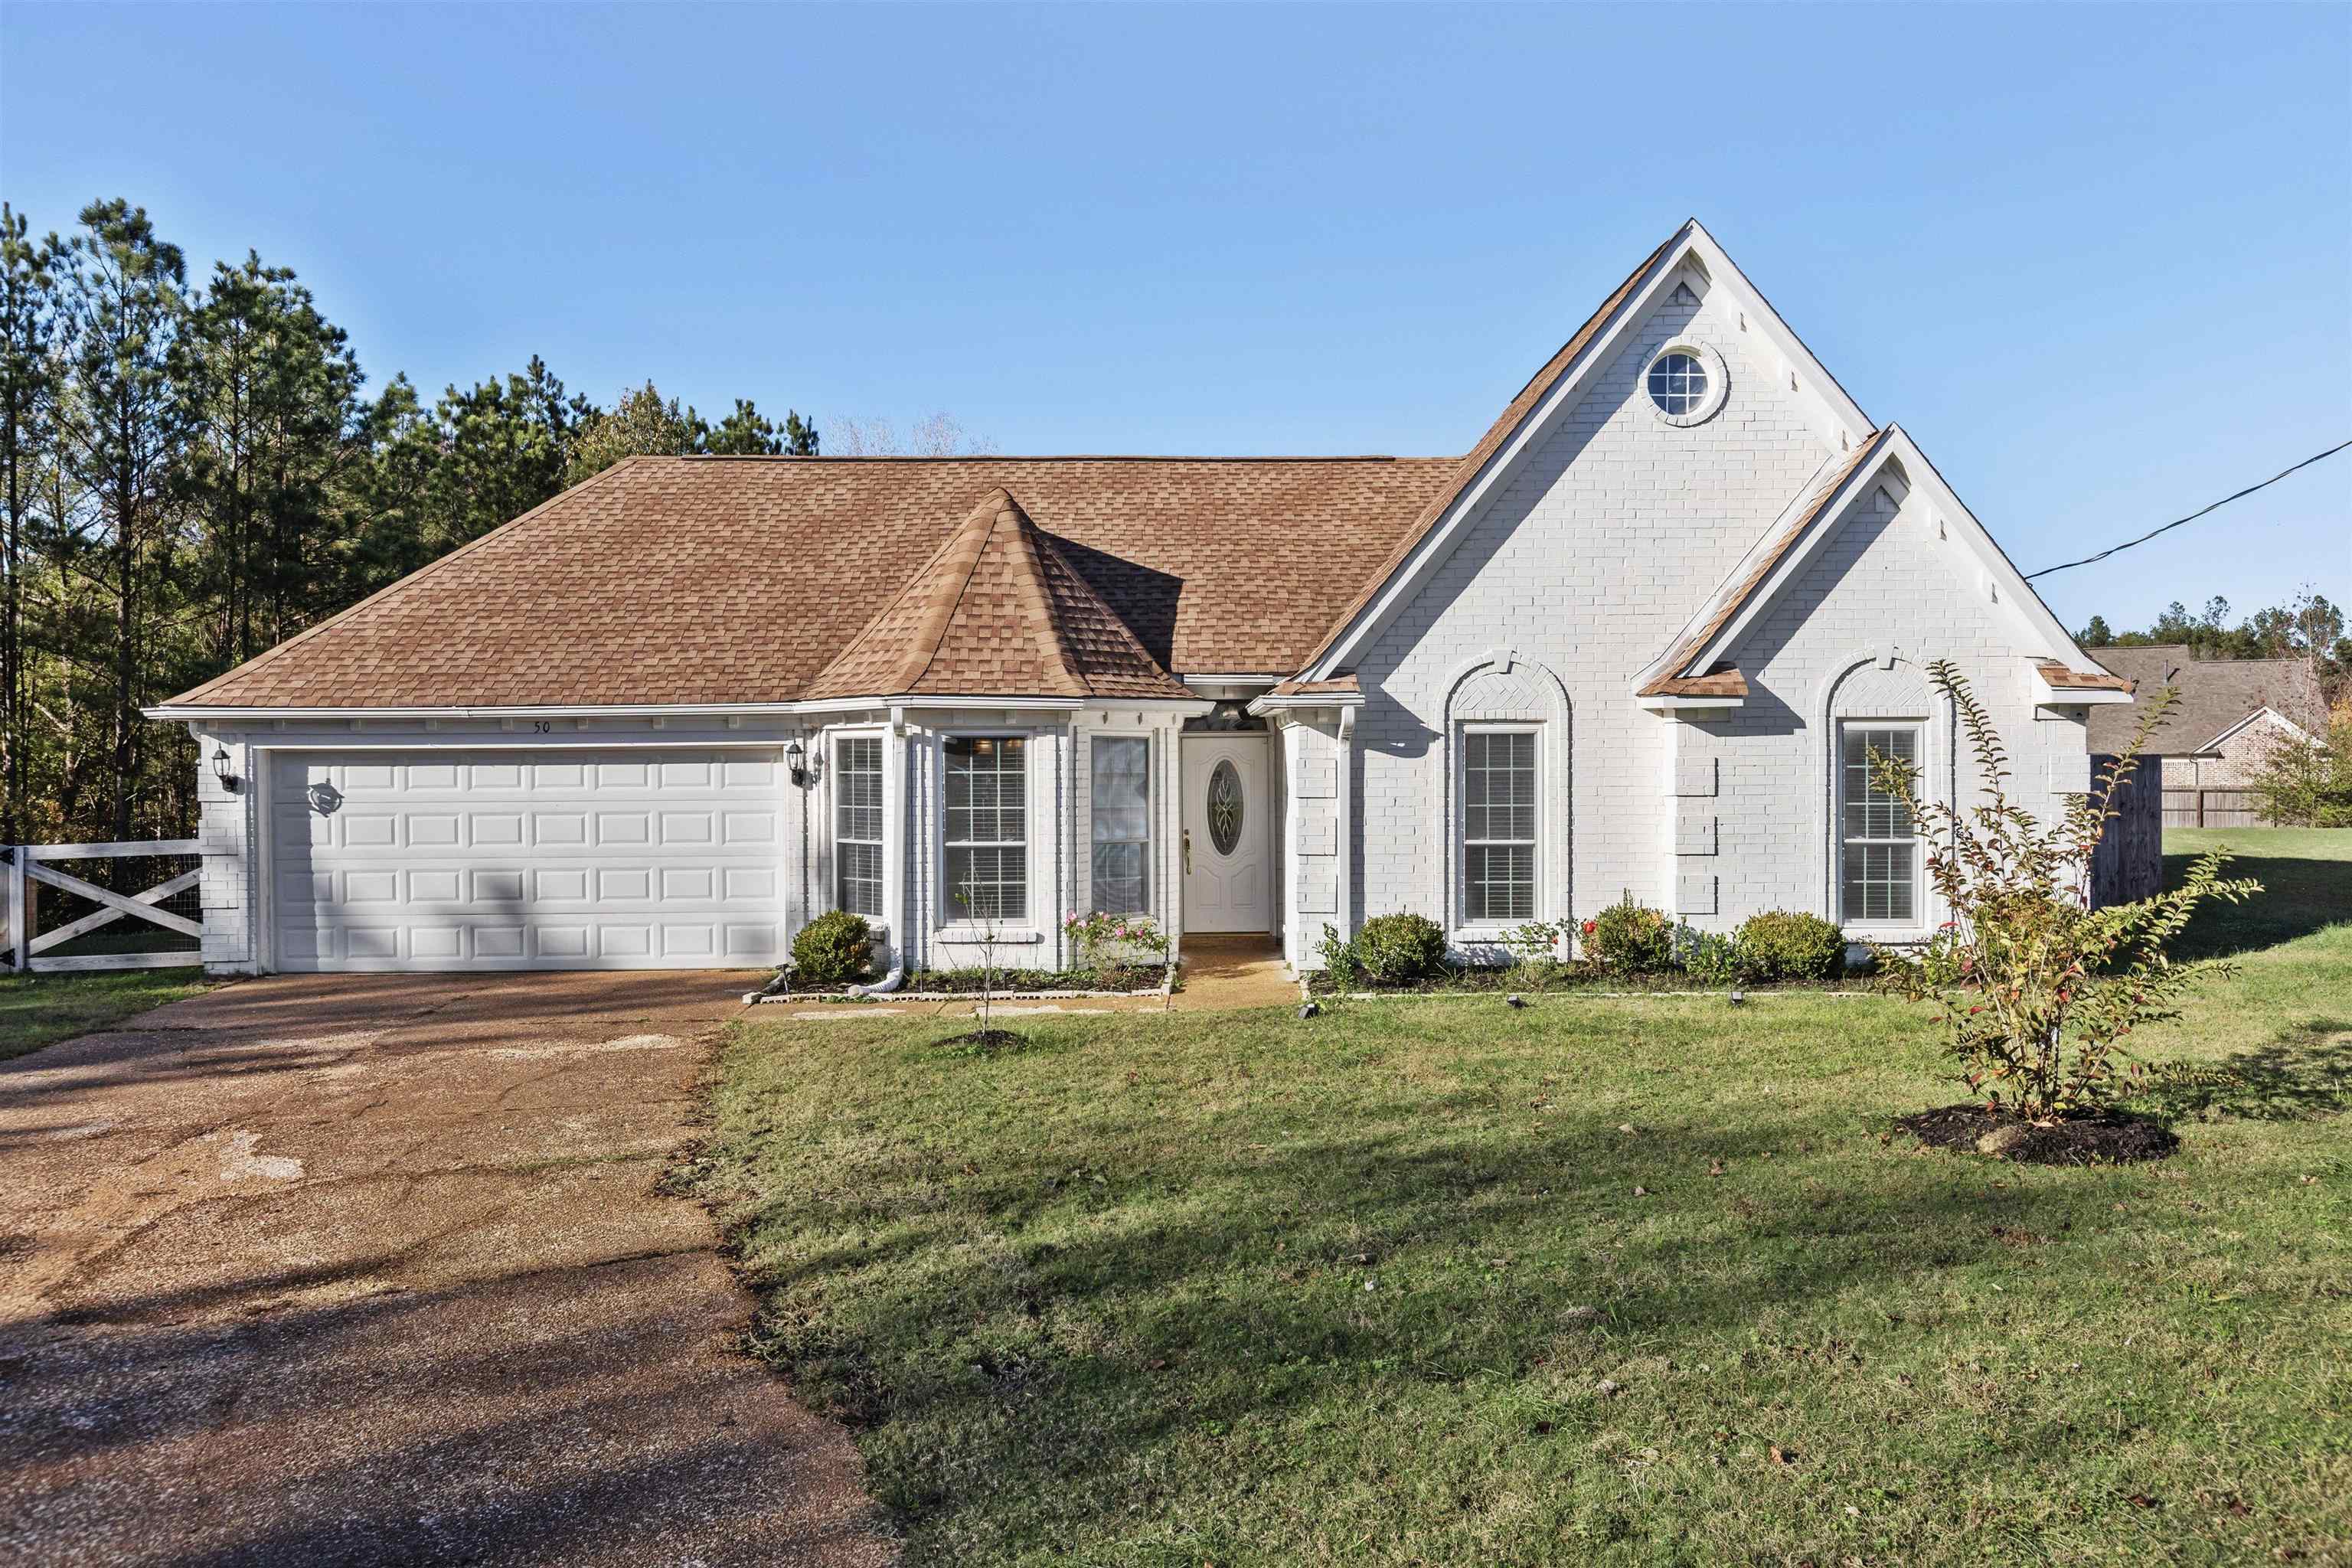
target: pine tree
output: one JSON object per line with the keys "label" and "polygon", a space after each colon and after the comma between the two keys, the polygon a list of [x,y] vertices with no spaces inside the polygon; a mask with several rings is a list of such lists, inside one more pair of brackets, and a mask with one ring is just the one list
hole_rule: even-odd
{"label": "pine tree", "polygon": [[[665,402],[650,380],[640,388],[625,392],[612,409],[586,418],[572,447],[566,479],[574,486],[628,457],[642,455],[679,456],[700,451],[710,430],[692,407],[682,408],[676,398]],[[738,404],[739,414],[748,405]]]}
{"label": "pine tree", "polygon": [[67,521],[66,558],[110,598],[108,734],[110,832],[116,838],[131,837],[148,728],[139,710],[150,686],[149,642],[158,594],[172,578],[171,489],[186,426],[172,372],[185,313],[184,258],[178,247],[158,238],[145,212],[119,198],[89,204],[82,212],[66,279],[65,315],[71,335],[68,395],[62,426],[64,465],[79,489],[82,514]]}
{"label": "pine tree", "polygon": [[30,239],[26,217],[0,203],[0,492],[5,518],[0,518],[0,842],[21,842],[24,824],[26,689],[23,603],[30,526],[39,471],[52,457],[58,375],[56,276],[62,245],[54,233],[37,243]]}

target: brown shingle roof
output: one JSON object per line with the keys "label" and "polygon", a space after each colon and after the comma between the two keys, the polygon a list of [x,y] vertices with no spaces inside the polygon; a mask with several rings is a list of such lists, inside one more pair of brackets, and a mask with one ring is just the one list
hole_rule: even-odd
{"label": "brown shingle roof", "polygon": [[735,703],[793,700],[908,584],[908,574],[1000,488],[1014,492],[1067,567],[1128,626],[1150,659],[1176,673],[1290,673],[1456,467],[1454,458],[1097,458],[895,459],[638,458],[619,465],[273,650],[173,701],[194,706],[293,708]]}
{"label": "brown shingle roof", "polygon": [[1270,689],[1267,695],[1275,697],[1328,696],[1340,697],[1361,695],[1361,689],[1357,674],[1351,670],[1326,679],[1290,679],[1278,683]]}
{"label": "brown shingle roof", "polygon": [[804,695],[814,699],[911,694],[947,695],[1187,698],[1189,690],[1151,659],[1136,637],[1030,519],[1012,493],[1000,487],[982,500],[899,593],[809,685]]}
{"label": "brown shingle roof", "polygon": [[2037,670],[2051,688],[2063,689],[2104,689],[2131,691],[2134,684],[2128,679],[2102,670],[2095,672],[2076,671],[2060,662],[2042,661],[2036,664]]}
{"label": "brown shingle roof", "polygon": [[[1661,668],[1661,673],[1637,689],[1640,696],[1724,694],[1730,693],[1677,691],[1674,689],[1691,680],[1705,681],[1717,679],[1726,667],[1719,666],[1696,679],[1681,676],[1684,668],[1697,658],[1772,574],[1789,552],[1821,516],[1845,482],[1886,439],[1885,429],[1855,445],[1851,454],[1830,473],[1779,535],[1768,542],[1750,562],[1748,570],[1720,591],[1710,611],[1677,642]],[[1746,682],[1741,677],[1739,695],[1745,695]]]}
{"label": "brown shingle roof", "polygon": [[1538,405],[1684,232],[1681,228],[1648,255],[1517,394],[1467,454],[1454,464],[1444,485],[1432,494],[1376,568],[1336,616],[1301,667],[1323,656],[1381,591],[1525,419]]}
{"label": "brown shingle roof", "polygon": [[1704,674],[1693,677],[1662,677],[1646,684],[1639,694],[1644,696],[1712,697],[1746,698],[1750,692],[1745,674],[1728,663],[1718,662]]}

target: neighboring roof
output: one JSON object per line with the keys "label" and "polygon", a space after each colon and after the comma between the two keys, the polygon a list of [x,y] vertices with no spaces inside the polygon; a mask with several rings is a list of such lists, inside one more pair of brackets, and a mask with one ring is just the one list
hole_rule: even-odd
{"label": "neighboring roof", "polygon": [[1188,698],[1192,694],[1150,657],[1135,636],[1036,526],[1009,490],[1000,487],[984,499],[900,591],[804,689],[810,699],[911,695]]}
{"label": "neighboring roof", "polygon": [[[1696,678],[1685,673],[1773,574],[1796,542],[1824,515],[1847,481],[1886,441],[1887,432],[1883,430],[1858,443],[1845,458],[1832,467],[1782,525],[1717,592],[1706,610],[1656,666],[1659,673],[1637,689],[1638,696],[1685,695],[1746,695],[1746,680],[1733,669],[1719,663]],[[1727,672],[1738,679],[1738,692],[1679,690],[1689,682],[1717,680]]]}
{"label": "neighboring roof", "polygon": [[2187,645],[2152,645],[2137,647],[2105,647],[2094,650],[2100,664],[2134,685],[2135,701],[2095,709],[2089,719],[2089,745],[2093,752],[2116,752],[2128,742],[2149,700],[2168,683],[2179,686],[2180,700],[2150,741],[2150,754],[2189,755],[2210,751],[2230,731],[2265,707],[2309,733],[2324,725],[2324,708],[2309,662],[2302,659],[2195,659]]}
{"label": "neighboring roof", "polygon": [[1691,227],[1687,224],[1650,253],[1520,390],[1467,454],[1454,464],[1443,485],[1430,496],[1357,593],[1341,608],[1300,666],[1310,664],[1328,651],[1392,577],[1518,427],[1539,405],[1664,257]]}
{"label": "neighboring roof", "polygon": [[620,464],[215,680],[172,700],[172,706],[299,708],[740,703],[792,700],[907,588],[911,564],[928,560],[999,489],[1013,491],[1060,557],[1166,671],[1283,673],[1297,669],[1346,597],[1367,578],[1457,466],[1453,458],[637,458]]}

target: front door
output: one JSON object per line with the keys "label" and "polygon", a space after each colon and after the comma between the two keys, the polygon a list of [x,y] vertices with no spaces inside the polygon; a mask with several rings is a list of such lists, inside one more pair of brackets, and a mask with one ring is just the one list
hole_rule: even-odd
{"label": "front door", "polygon": [[1182,868],[1185,930],[1197,932],[1264,931],[1272,929],[1272,811],[1268,784],[1267,737],[1263,731],[1188,735],[1183,742]]}

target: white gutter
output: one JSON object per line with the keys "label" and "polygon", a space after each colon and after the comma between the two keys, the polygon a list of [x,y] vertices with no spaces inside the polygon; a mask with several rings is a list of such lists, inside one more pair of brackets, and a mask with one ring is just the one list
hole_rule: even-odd
{"label": "white gutter", "polygon": [[165,704],[142,710],[144,717],[157,721],[208,722],[287,721],[307,721],[484,720],[576,718],[709,718],[781,717],[909,707],[951,710],[1070,711],[1102,703],[1185,712],[1206,712],[1212,705],[1207,698],[1068,698],[903,695],[768,703],[698,704],[449,705],[446,706],[310,708],[273,707],[222,707]]}

